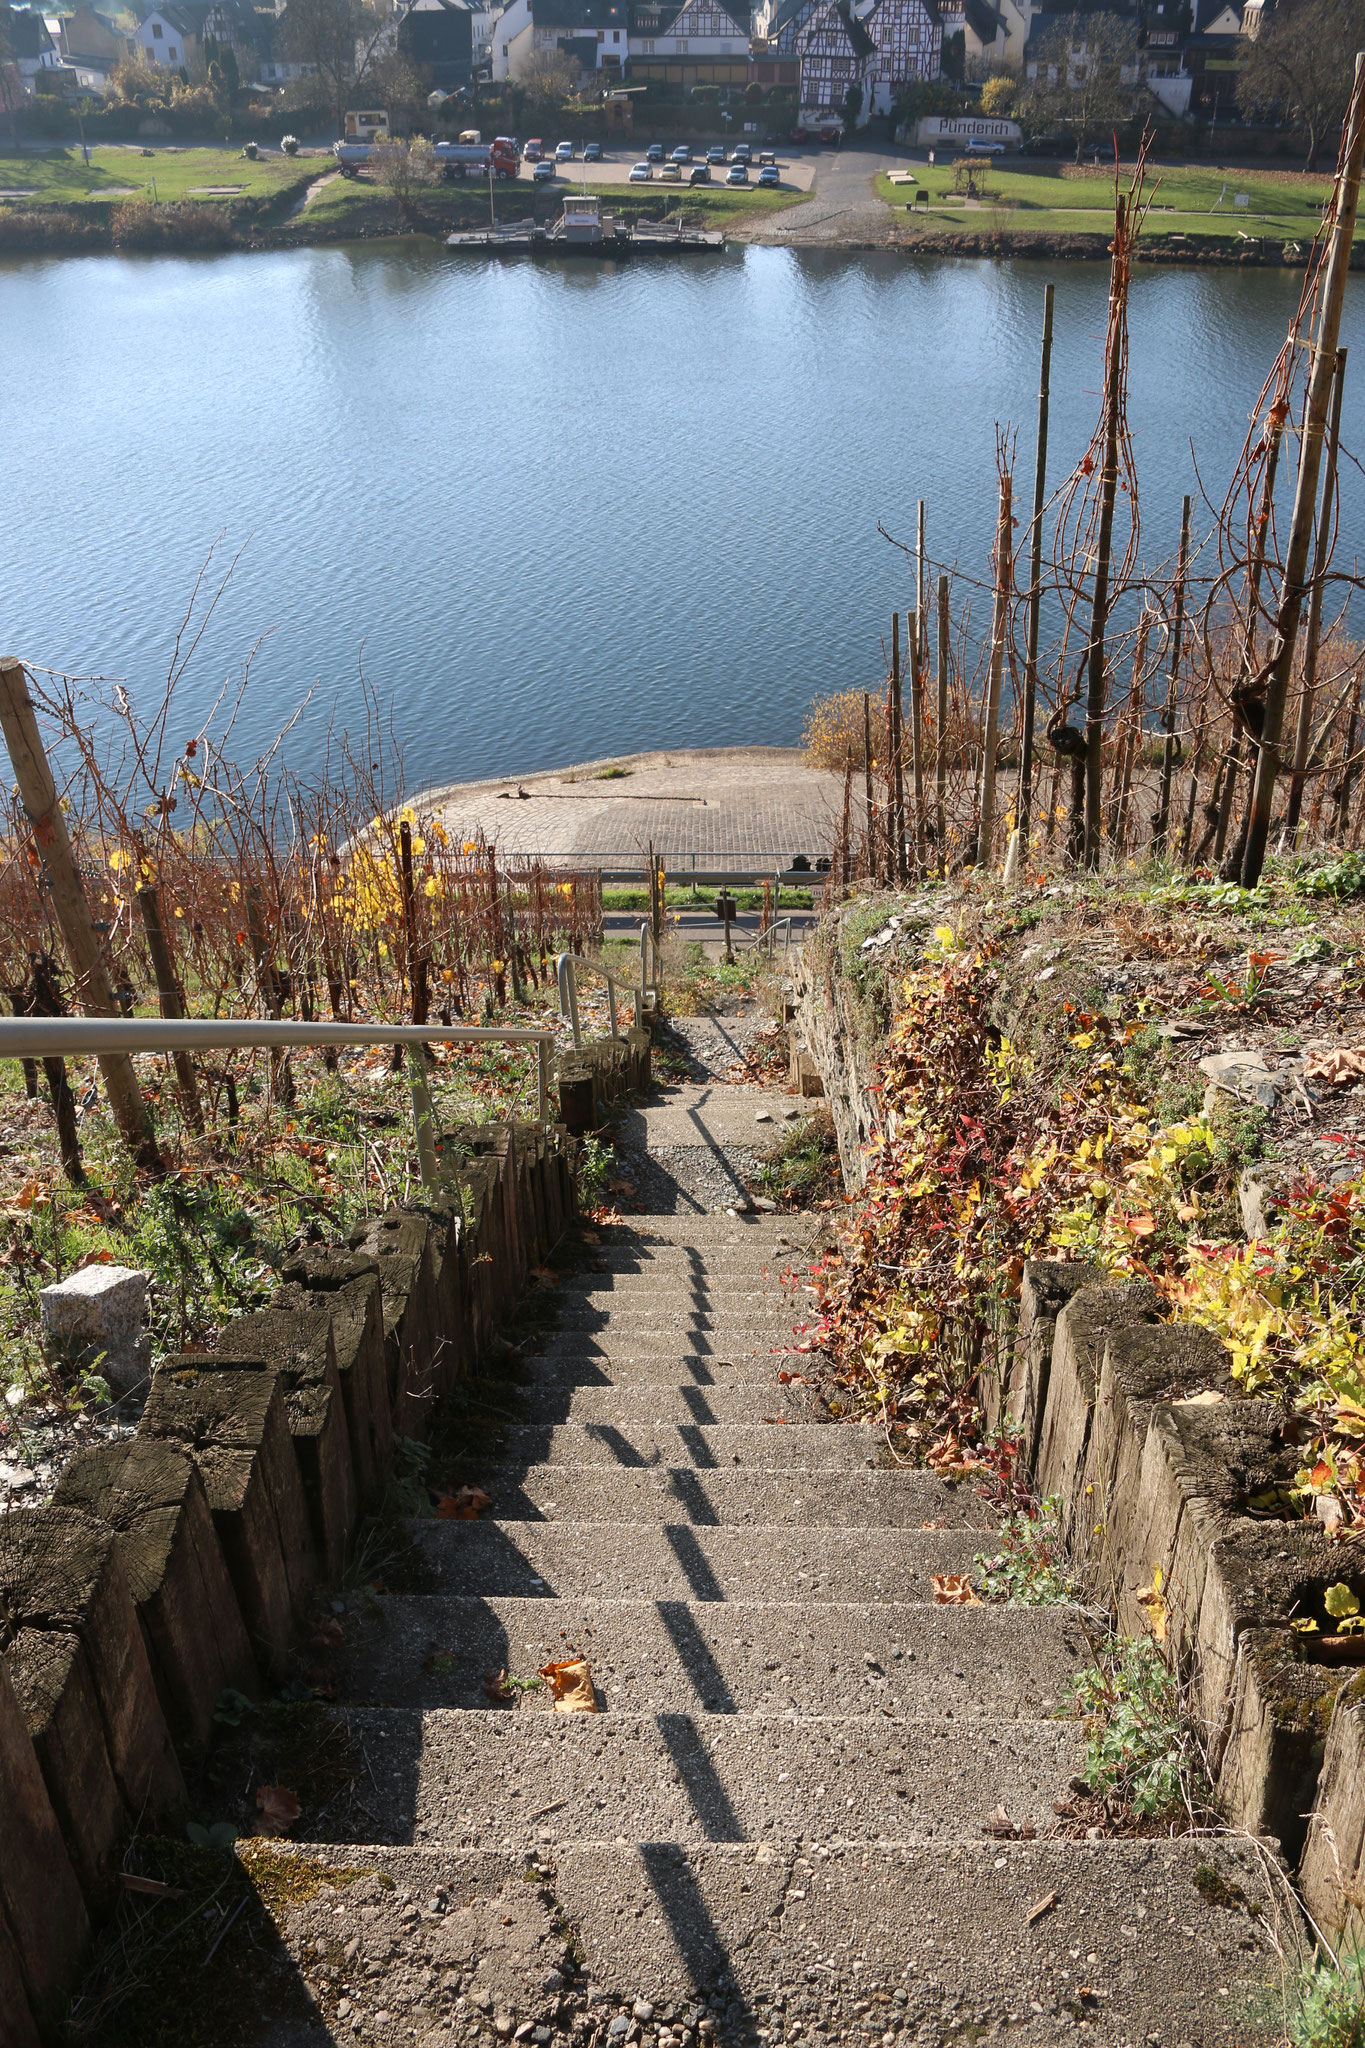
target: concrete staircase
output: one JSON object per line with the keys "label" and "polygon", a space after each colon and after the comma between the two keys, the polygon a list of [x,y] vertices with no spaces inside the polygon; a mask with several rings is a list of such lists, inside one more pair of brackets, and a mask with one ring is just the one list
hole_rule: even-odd
{"label": "concrete staircase", "polygon": [[[328,2010],[336,2038],[673,2044],[740,2041],[1017,2042],[1246,2043],[1277,2038],[1274,1888],[1256,1845],[1191,1840],[1064,1840],[1054,1809],[1082,1760],[1082,1732],[1060,1709],[1089,1650],[1075,1609],[935,1605],[931,1577],[969,1569],[988,1520],[973,1490],[893,1466],[874,1430],[837,1425],[777,1373],[800,1305],[780,1278],[811,1229],[806,1218],[669,1213],[613,1229],[563,1295],[557,1328],[531,1364],[522,1421],[467,1472],[495,1501],[485,1520],[420,1523],[412,1535],[431,1591],[388,1595],[337,1664],[346,1724],[364,1764],[370,1843],[325,1854],[390,1873],[372,1911],[403,1916],[363,1981]],[[556,1714],[544,1689],[501,1708],[486,1697],[481,1674],[503,1669],[519,1680],[572,1651],[590,1660],[600,1713]]]}

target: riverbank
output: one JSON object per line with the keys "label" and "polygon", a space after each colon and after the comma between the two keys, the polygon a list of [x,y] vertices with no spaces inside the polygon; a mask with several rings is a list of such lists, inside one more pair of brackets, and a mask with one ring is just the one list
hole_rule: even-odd
{"label": "riverbank", "polygon": [[[435,237],[488,225],[490,198],[483,186],[435,187],[406,210],[367,182],[341,178],[328,156],[247,160],[217,150],[95,150],[88,168],[68,152],[0,158],[0,255],[141,251],[166,253],[291,248],[402,237]],[[1080,175],[1076,166],[982,167],[973,194],[955,192],[952,170],[908,159],[894,171],[871,149],[852,148],[818,157],[813,187],[795,183],[778,191],[590,184],[631,222],[682,216],[687,225],[720,230],[736,244],[900,251],[921,256],[1091,262],[1107,256],[1112,174]],[[1331,181],[1298,173],[1175,166],[1159,170],[1158,200],[1139,251],[1141,261],[1170,265],[1303,266]],[[545,225],[558,216],[566,186],[534,187],[525,180],[495,189],[491,202],[498,221],[532,219]],[[1365,263],[1365,235],[1355,260]]]}

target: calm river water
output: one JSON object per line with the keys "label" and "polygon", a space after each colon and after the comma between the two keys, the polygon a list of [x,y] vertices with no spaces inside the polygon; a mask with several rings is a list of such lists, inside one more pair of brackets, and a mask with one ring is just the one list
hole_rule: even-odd
{"label": "calm river water", "polygon": [[[0,394],[5,476],[0,644],[41,666],[122,676],[138,702],[155,702],[193,580],[211,544],[243,555],[193,662],[183,724],[265,634],[235,742],[241,753],[265,743],[312,685],[320,686],[289,751],[301,768],[318,761],[328,718],[356,722],[359,667],[394,707],[413,785],[525,769],[656,745],[795,741],[812,694],[876,676],[890,610],[909,601],[908,567],[876,527],[912,538],[916,496],[928,499],[930,551],[982,574],[994,516],[996,422],[1019,428],[1021,493],[1029,500],[1042,285],[1057,284],[1052,475],[1063,476],[1095,421],[1107,277],[1103,266],[960,262],[757,249],[691,262],[559,267],[457,260],[426,245],[383,245],[216,258],[60,259],[0,263]],[[1283,336],[1299,282],[1292,274],[1165,270],[1139,274],[1133,290],[1131,403],[1147,547],[1173,551],[1181,492],[1196,485],[1191,443],[1207,488],[1220,499],[1255,397]],[[1355,553],[1365,504],[1360,471],[1346,466],[1343,551]],[[1361,446],[1365,375],[1347,383],[1345,439]],[[1362,285],[1355,280],[1342,340],[1360,323]]]}

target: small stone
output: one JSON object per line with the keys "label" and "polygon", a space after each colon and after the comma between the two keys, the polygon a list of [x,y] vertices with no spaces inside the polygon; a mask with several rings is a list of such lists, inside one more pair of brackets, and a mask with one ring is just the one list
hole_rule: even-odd
{"label": "small stone", "polygon": [[515,2024],[512,2016],[504,2012],[496,2014],[493,2021],[495,2033],[502,2039],[506,2039],[512,2036]]}
{"label": "small stone", "polygon": [[96,1263],[40,1291],[42,1334],[46,1345],[74,1364],[97,1363],[101,1374],[115,1390],[126,1391],[145,1379],[150,1368],[150,1340],[142,1333],[149,1271]]}
{"label": "small stone", "polygon": [[513,2038],[517,2041],[522,2041],[531,2035],[534,2030],[534,2023],[528,2020],[522,2023],[516,2028]]}
{"label": "small stone", "polygon": [[609,2038],[619,2040],[627,2033],[630,2023],[625,2015],[618,2014],[611,2021],[607,2030]]}
{"label": "small stone", "polygon": [[339,2000],[337,2009],[339,2017],[346,2017],[349,2013],[351,2009],[351,2002],[348,1997],[344,1997]]}
{"label": "small stone", "polygon": [[633,2015],[636,2020],[645,2023],[653,2019],[655,2012],[653,2004],[646,1999],[640,1998],[635,2001],[632,2008]]}
{"label": "small stone", "polygon": [[774,1121],[772,1114],[766,1110],[761,1110],[755,1113],[755,1123],[770,1123]]}

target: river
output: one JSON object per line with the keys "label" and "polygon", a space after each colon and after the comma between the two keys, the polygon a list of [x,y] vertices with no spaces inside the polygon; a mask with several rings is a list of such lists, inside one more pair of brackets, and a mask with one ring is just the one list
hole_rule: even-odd
{"label": "river", "polygon": [[[0,646],[46,668],[121,677],[140,706],[158,701],[183,609],[209,549],[240,558],[181,685],[183,729],[261,640],[233,746],[241,756],[263,746],[315,685],[288,757],[305,770],[320,761],[329,719],[356,726],[361,672],[394,707],[412,786],[545,766],[654,746],[796,741],[812,694],[877,677],[891,609],[910,600],[908,565],[876,529],[913,539],[915,498],[926,497],[931,554],[983,574],[995,515],[995,423],[1019,429],[1018,497],[1029,503],[1043,284],[1056,282],[1052,475],[1059,479],[1085,446],[1097,412],[1107,273],[1103,265],[967,261],[753,248],[712,259],[561,266],[471,261],[419,242],[190,258],[63,257],[0,262],[5,498]],[[1197,478],[1219,499],[1301,283],[1294,272],[1141,270],[1132,290],[1130,403],[1148,554],[1173,552],[1181,495]],[[1360,471],[1345,465],[1342,549],[1354,554],[1365,504]],[[1365,378],[1347,383],[1343,438],[1361,445]],[[1351,342],[1363,286],[1353,279],[1342,340]]]}

